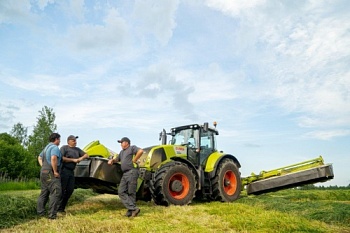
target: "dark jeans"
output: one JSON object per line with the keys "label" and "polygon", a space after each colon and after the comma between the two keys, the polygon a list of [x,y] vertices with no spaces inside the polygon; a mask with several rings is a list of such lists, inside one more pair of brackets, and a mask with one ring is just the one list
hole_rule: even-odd
{"label": "dark jeans", "polygon": [[41,187],[41,192],[38,198],[37,205],[37,211],[38,215],[43,216],[45,215],[45,207],[48,201],[49,201],[48,212],[48,217],[51,218],[56,218],[58,206],[61,196],[62,191],[61,190],[61,183],[60,178],[55,178],[52,170],[42,170],[40,175]]}
{"label": "dark jeans", "polygon": [[74,192],[75,180],[74,174],[74,170],[63,169],[61,172],[61,179],[62,193],[62,197],[61,201],[59,205],[58,211],[62,211],[61,212],[65,211],[65,209],[69,199],[73,193]]}
{"label": "dark jeans", "polygon": [[118,188],[118,194],[121,201],[126,208],[131,211],[136,209],[136,198],[137,182],[139,175],[139,170],[137,169],[132,169],[122,174],[123,175],[120,184]]}

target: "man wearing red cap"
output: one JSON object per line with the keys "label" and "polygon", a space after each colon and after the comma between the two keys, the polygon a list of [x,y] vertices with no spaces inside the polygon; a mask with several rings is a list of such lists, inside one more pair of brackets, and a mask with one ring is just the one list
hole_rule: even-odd
{"label": "man wearing red cap", "polygon": [[130,139],[126,137],[121,138],[123,139],[117,141],[121,144],[122,149],[116,158],[108,160],[108,164],[111,165],[116,162],[121,162],[121,169],[123,173],[120,184],[118,188],[118,194],[123,204],[127,208],[126,217],[135,217],[139,214],[140,210],[136,205],[136,198],[137,182],[139,175],[139,171],[137,162],[143,153],[143,150],[138,147],[134,145],[130,146]]}

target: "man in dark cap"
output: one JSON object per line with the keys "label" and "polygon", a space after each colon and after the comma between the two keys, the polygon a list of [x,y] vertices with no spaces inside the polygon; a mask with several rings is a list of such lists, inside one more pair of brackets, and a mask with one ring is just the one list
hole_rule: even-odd
{"label": "man in dark cap", "polygon": [[140,210],[136,205],[136,201],[137,181],[139,176],[138,161],[142,154],[143,154],[143,150],[138,147],[134,145],[130,146],[130,138],[124,137],[118,141],[121,145],[122,149],[116,158],[108,160],[108,164],[111,165],[116,162],[121,162],[121,169],[123,173],[120,184],[118,188],[118,194],[123,204],[127,208],[126,217],[135,217],[139,214]]}
{"label": "man in dark cap", "polygon": [[61,184],[59,170],[61,164],[62,158],[58,145],[60,144],[60,135],[57,133],[52,133],[49,137],[50,142],[43,150],[38,157],[38,161],[41,167],[40,176],[41,188],[41,192],[38,198],[37,207],[37,211],[38,215],[42,217],[45,216],[45,206],[49,199],[48,214],[48,219],[56,219],[57,215],[57,210],[58,204],[61,198]]}
{"label": "man in dark cap", "polygon": [[86,153],[77,146],[77,140],[78,136],[70,135],[67,139],[67,145],[62,146],[60,150],[63,158],[63,162],[60,175],[61,175],[62,193],[62,198],[59,205],[58,212],[64,214],[67,203],[72,194],[74,190],[75,182],[74,170],[76,166],[76,164],[85,159],[89,157],[87,153]]}

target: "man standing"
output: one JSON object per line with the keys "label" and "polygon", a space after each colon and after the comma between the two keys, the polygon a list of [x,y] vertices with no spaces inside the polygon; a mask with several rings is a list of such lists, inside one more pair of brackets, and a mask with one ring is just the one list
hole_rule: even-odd
{"label": "man standing", "polygon": [[136,198],[137,182],[139,175],[139,171],[137,162],[143,153],[143,150],[138,147],[134,145],[130,146],[130,141],[128,137],[123,137],[122,139],[117,141],[121,144],[122,149],[117,157],[108,161],[107,163],[111,165],[116,162],[121,162],[121,169],[123,173],[120,184],[118,188],[118,194],[123,204],[127,208],[126,217],[135,217],[139,214],[140,210],[136,205]]}
{"label": "man standing", "polygon": [[60,179],[59,170],[61,163],[62,157],[58,146],[60,143],[60,135],[57,133],[52,133],[49,137],[50,142],[43,150],[38,157],[38,161],[41,167],[40,177],[41,185],[41,192],[38,198],[37,207],[37,212],[39,216],[45,216],[45,206],[49,199],[48,216],[49,219],[56,219],[57,215],[57,210],[58,204],[60,200],[62,191],[61,190],[61,183]]}
{"label": "man standing", "polygon": [[86,153],[78,147],[76,147],[77,143],[76,140],[78,136],[69,135],[67,139],[67,145],[62,146],[60,150],[63,160],[62,168],[60,173],[61,177],[62,191],[62,198],[59,204],[58,212],[64,214],[67,203],[72,194],[74,190],[75,182],[74,170],[76,166],[76,164],[85,159],[89,157],[87,153]]}

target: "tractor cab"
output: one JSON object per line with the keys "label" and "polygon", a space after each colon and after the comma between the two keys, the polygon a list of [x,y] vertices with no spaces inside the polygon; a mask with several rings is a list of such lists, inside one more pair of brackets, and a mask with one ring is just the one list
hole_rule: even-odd
{"label": "tractor cab", "polygon": [[[206,160],[213,152],[217,151],[216,144],[215,135],[218,135],[218,131],[214,128],[209,128],[208,123],[204,123],[204,125],[193,124],[174,128],[171,129],[171,134],[172,138],[170,142],[171,145],[179,145],[187,147],[187,156],[188,160],[192,162],[196,167],[198,167],[205,164]],[[214,121],[214,125],[216,128],[216,124]]]}

